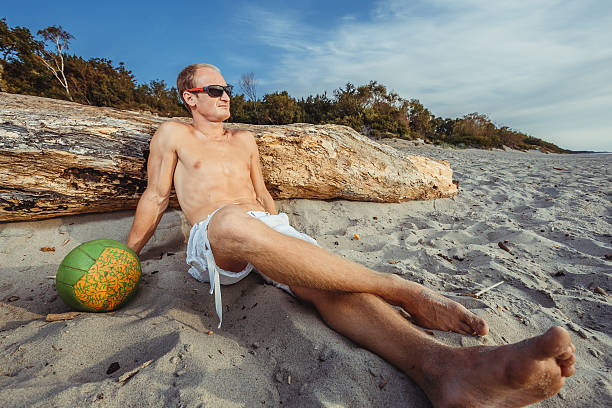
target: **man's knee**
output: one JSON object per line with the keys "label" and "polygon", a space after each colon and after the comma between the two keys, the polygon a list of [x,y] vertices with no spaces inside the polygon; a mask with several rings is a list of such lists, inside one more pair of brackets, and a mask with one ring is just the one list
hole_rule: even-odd
{"label": "man's knee", "polygon": [[218,211],[212,218],[208,226],[208,236],[213,246],[215,242],[223,242],[227,244],[234,242],[243,244],[250,238],[246,226],[253,218],[240,209],[231,207],[226,207]]}

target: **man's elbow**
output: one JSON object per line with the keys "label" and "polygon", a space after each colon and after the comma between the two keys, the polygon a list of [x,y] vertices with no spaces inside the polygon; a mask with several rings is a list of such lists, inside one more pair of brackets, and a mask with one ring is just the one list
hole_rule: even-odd
{"label": "man's elbow", "polygon": [[268,191],[266,190],[261,190],[256,192],[256,200],[261,203],[265,202],[271,199],[271,197]]}
{"label": "man's elbow", "polygon": [[141,200],[145,200],[156,208],[157,208],[159,213],[163,212],[168,208],[169,202],[170,194],[162,194],[154,190],[146,189],[141,198]]}
{"label": "man's elbow", "polygon": [[160,213],[162,213],[168,208],[169,202],[169,195],[165,195],[160,198],[159,201],[158,205],[160,210]]}
{"label": "man's elbow", "polygon": [[272,196],[268,190],[266,189],[265,193],[265,197],[271,202],[274,202],[274,200]]}
{"label": "man's elbow", "polygon": [[272,214],[277,214],[277,213],[274,201],[271,195],[267,191],[264,195],[265,199],[262,199],[262,204],[266,210]]}

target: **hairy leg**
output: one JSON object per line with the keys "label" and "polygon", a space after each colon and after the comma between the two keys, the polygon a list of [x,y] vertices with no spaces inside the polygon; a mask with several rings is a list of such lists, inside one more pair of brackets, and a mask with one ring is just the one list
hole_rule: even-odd
{"label": "hairy leg", "polygon": [[223,207],[211,220],[208,229],[209,240],[218,266],[227,270],[241,270],[249,262],[265,275],[276,281],[294,286],[354,293],[369,293],[380,297],[392,304],[402,307],[414,317],[415,322],[425,327],[462,333],[485,335],[489,330],[484,320],[470,312],[462,306],[416,283],[408,281],[395,275],[376,272],[302,240],[281,234],[263,223],[249,216],[244,210],[236,206]]}
{"label": "hairy leg", "polygon": [[558,327],[554,327],[544,334],[512,345],[497,347],[481,347],[459,348],[446,346],[417,329],[388,304],[377,296],[363,293],[338,293],[308,288],[292,287],[293,292],[301,298],[312,303],[330,327],[385,359],[409,375],[426,393],[436,407],[517,407],[531,404],[556,394],[564,384],[564,378],[574,374],[574,348],[566,331]]}
{"label": "hairy leg", "polygon": [[248,262],[252,263],[258,270],[276,281],[290,285],[348,292],[367,292],[390,298],[401,298],[412,289],[409,284],[396,276],[376,272],[354,263],[323,249],[299,239],[281,234],[263,223],[251,217],[237,206],[227,206],[219,210],[211,220],[208,229],[208,236],[217,265],[224,269],[243,266]]}

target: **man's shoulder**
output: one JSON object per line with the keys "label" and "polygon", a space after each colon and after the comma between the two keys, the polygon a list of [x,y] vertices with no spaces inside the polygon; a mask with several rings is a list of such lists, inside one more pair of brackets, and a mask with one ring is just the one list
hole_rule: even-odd
{"label": "man's shoulder", "polygon": [[255,144],[255,137],[252,132],[242,129],[231,129],[231,130],[233,137],[245,143],[254,144]]}
{"label": "man's shoulder", "polygon": [[187,132],[191,132],[192,127],[188,124],[173,120],[169,120],[162,123],[159,127],[157,133],[164,133],[173,134],[178,132],[180,133]]}
{"label": "man's shoulder", "polygon": [[192,132],[192,128],[187,124],[176,121],[166,121],[161,124],[158,128],[153,137],[151,141],[153,143],[161,143],[166,145],[175,141],[183,135],[188,134]]}

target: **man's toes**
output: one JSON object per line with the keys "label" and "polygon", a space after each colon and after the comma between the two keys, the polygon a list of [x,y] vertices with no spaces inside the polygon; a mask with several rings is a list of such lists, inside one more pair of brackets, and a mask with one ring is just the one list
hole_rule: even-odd
{"label": "man's toes", "polygon": [[457,327],[452,331],[454,331],[461,334],[472,335],[474,334],[474,331],[472,327],[466,323],[462,322],[459,322]]}
{"label": "man's toes", "polygon": [[569,358],[563,359],[557,359],[557,363],[561,366],[569,366],[575,364],[576,360],[576,359],[575,355],[571,354]]}
{"label": "man's toes", "polygon": [[555,326],[550,328],[547,332],[540,336],[532,339],[534,342],[531,351],[534,358],[541,360],[553,357],[557,358],[567,353],[571,343],[570,335],[566,330],[558,326]]}
{"label": "man's toes", "polygon": [[575,367],[572,363],[572,365],[566,366],[561,366],[561,373],[563,377],[571,377],[575,372]]}
{"label": "man's toes", "polygon": [[479,336],[483,336],[487,334],[489,331],[488,325],[484,319],[480,318],[478,318],[478,322],[477,326],[475,330],[476,332]]}
{"label": "man's toes", "polygon": [[480,336],[483,336],[487,334],[489,330],[488,325],[485,320],[474,314],[469,312],[465,321],[471,328],[470,334],[476,334]]}
{"label": "man's toes", "polygon": [[570,359],[569,358],[573,355],[573,351],[571,346],[566,347],[566,351],[562,353],[555,356],[558,361]]}

